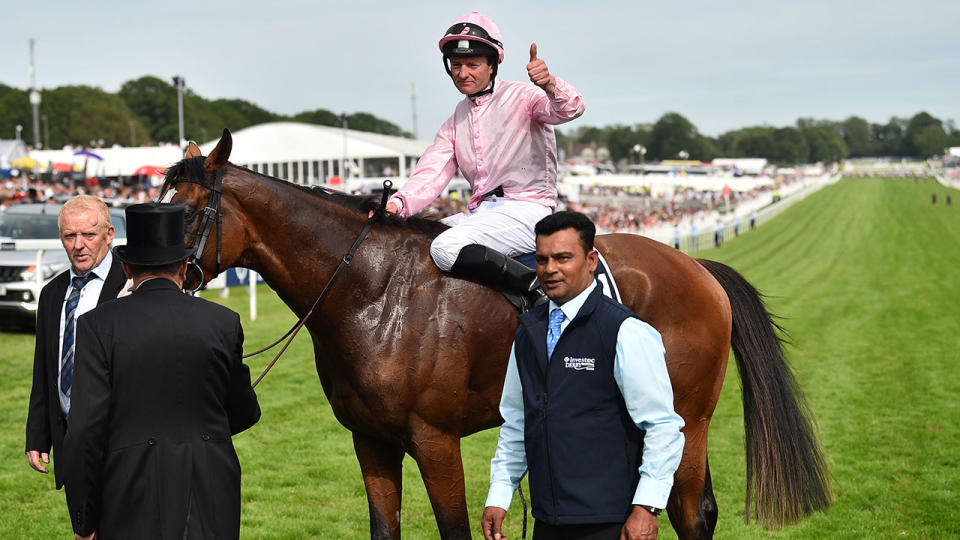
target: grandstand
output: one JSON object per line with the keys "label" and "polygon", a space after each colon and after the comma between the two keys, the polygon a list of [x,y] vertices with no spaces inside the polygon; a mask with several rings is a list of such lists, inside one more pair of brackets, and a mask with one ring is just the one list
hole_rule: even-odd
{"label": "grandstand", "polygon": [[960,189],[960,147],[949,148],[948,153],[941,158],[928,160],[927,164],[932,174],[941,184],[956,189]]}
{"label": "grandstand", "polygon": [[922,161],[910,161],[905,159],[880,157],[878,158],[859,158],[846,160],[843,165],[842,170],[843,175],[849,177],[883,177],[916,178],[931,176],[931,171],[926,162]]}

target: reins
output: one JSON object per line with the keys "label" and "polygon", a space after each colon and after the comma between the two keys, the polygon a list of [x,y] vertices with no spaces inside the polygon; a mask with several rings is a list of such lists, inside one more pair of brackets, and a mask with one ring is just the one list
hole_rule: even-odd
{"label": "reins", "polygon": [[369,217],[362,229],[334,272],[331,276],[318,297],[306,314],[283,336],[271,344],[255,352],[243,355],[243,358],[248,358],[262,353],[274,347],[286,339],[286,342],[274,358],[251,386],[255,388],[275,364],[319,305],[325,298],[342,271],[351,264],[357,250],[375,223],[383,217],[385,211],[386,201],[389,195],[389,190],[393,183],[389,180],[384,180],[380,206],[375,210],[373,215]]}

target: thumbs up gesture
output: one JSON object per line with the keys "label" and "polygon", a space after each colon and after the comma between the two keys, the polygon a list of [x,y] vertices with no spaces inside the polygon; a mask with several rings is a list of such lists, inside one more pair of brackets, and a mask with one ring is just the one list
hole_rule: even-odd
{"label": "thumbs up gesture", "polygon": [[547,93],[552,95],[555,89],[555,79],[550,73],[545,62],[541,59],[537,57],[537,45],[533,42],[530,47],[530,60],[527,66],[528,76],[533,83],[541,88]]}

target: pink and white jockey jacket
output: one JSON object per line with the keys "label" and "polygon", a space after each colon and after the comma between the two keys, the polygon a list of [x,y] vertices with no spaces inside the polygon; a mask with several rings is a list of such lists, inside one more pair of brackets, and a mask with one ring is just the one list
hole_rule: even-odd
{"label": "pink and white jockey jacket", "polygon": [[555,76],[556,85],[553,98],[534,84],[500,80],[496,81],[493,93],[465,99],[459,102],[453,115],[441,126],[432,145],[425,151],[409,180],[391,199],[402,199],[401,217],[408,217],[415,214],[439,196],[459,168],[473,190],[467,209],[473,211],[480,203],[484,195],[501,185],[506,198],[533,202],[555,208],[557,197],[557,154],[553,126],[573,120],[585,112],[582,97],[573,86]]}

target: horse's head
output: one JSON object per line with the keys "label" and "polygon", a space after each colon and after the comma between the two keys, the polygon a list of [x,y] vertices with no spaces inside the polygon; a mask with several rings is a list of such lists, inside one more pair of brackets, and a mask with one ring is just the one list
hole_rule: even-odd
{"label": "horse's head", "polygon": [[183,160],[172,166],[168,170],[160,196],[161,202],[179,203],[185,205],[185,243],[189,246],[197,246],[196,265],[200,271],[190,271],[184,284],[186,289],[194,289],[213,278],[220,272],[234,265],[242,252],[241,240],[242,228],[236,221],[238,217],[234,198],[229,195],[225,187],[234,167],[227,162],[232,148],[232,138],[228,130],[224,129],[221,139],[209,155],[204,157],[195,143],[190,143]]}

